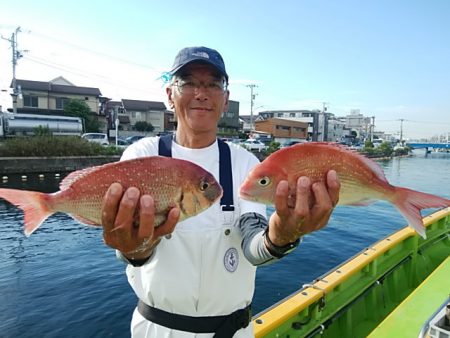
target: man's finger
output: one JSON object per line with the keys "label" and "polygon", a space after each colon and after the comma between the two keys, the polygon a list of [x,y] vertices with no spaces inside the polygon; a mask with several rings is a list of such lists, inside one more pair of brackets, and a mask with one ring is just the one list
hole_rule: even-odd
{"label": "man's finger", "polygon": [[138,238],[150,238],[153,236],[154,226],[155,211],[154,206],[154,201],[151,195],[143,195],[140,199],[140,206],[139,225]]}
{"label": "man's finger", "polygon": [[276,211],[280,216],[286,214],[288,211],[288,201],[289,189],[288,182],[284,180],[283,180],[281,181],[280,181],[276,188],[274,203],[274,204]]}
{"label": "man's finger", "polygon": [[333,207],[336,206],[339,200],[340,182],[337,174],[335,170],[330,170],[327,174],[327,185],[329,194]]}
{"label": "man's finger", "polygon": [[155,228],[154,233],[154,237],[157,238],[171,233],[174,231],[175,227],[179,220],[180,214],[180,209],[178,208],[173,208],[169,211],[168,215],[167,220],[161,225]]}
{"label": "man's finger", "polygon": [[120,203],[117,215],[114,224],[116,228],[121,228],[122,230],[126,230],[131,231],[133,224],[136,207],[138,205],[140,193],[138,189],[134,187],[129,187],[125,192]]}
{"label": "man's finger", "polygon": [[312,185],[312,190],[314,194],[315,199],[315,203],[314,208],[318,210],[319,212],[323,212],[332,208],[333,207],[331,199],[328,191],[326,187],[324,182],[317,182]]}
{"label": "man's finger", "polygon": [[296,214],[305,217],[309,214],[311,195],[311,180],[307,177],[303,176],[298,178],[296,188],[296,197],[295,210]]}
{"label": "man's finger", "polygon": [[119,208],[119,204],[123,194],[123,190],[122,186],[118,183],[113,183],[109,188],[103,199],[102,206],[102,225],[105,231],[109,232],[109,231],[113,230],[117,212]]}

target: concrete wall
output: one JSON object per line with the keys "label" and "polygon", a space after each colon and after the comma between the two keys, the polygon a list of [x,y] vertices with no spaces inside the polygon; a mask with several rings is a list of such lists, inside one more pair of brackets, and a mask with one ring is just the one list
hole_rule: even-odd
{"label": "concrete wall", "polygon": [[90,157],[26,157],[28,158],[20,157],[4,157],[0,158],[0,175],[13,174],[41,173],[68,172],[112,162],[118,161],[121,158],[118,156],[94,156]]}

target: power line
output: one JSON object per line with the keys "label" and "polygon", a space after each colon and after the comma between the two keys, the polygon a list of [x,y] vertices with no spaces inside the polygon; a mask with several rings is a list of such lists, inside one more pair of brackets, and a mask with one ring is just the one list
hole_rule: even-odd
{"label": "power line", "polygon": [[51,40],[59,44],[62,44],[80,50],[93,54],[101,56],[110,59],[124,63],[126,63],[132,65],[150,69],[150,70],[159,71],[158,69],[149,65],[136,62],[125,59],[102,52],[101,52],[87,48],[83,46],[78,45],[49,36],[42,33],[36,32],[32,32],[32,33],[45,39]]}
{"label": "power line", "polygon": [[[403,121],[408,122],[424,124],[438,124],[440,125],[445,124],[449,124],[450,126],[450,122],[446,122],[438,121],[435,122],[431,121],[420,121],[416,120],[402,119]],[[395,122],[400,120],[398,119],[394,120],[376,120],[379,122]]]}

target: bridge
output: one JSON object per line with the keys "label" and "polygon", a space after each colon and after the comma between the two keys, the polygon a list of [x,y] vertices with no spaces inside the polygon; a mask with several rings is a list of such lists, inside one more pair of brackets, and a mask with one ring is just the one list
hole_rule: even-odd
{"label": "bridge", "polygon": [[428,150],[429,148],[438,149],[446,149],[450,150],[450,143],[406,143],[406,145],[414,149],[423,149],[421,148]]}

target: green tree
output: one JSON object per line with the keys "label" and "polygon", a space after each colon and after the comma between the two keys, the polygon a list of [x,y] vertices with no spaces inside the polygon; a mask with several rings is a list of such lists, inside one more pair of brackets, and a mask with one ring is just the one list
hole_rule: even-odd
{"label": "green tree", "polygon": [[99,132],[99,123],[96,117],[91,111],[89,107],[84,101],[77,99],[69,99],[66,105],[65,104],[64,112],[68,115],[82,118],[84,120],[84,124],[85,132]]}
{"label": "green tree", "polygon": [[390,157],[392,155],[393,151],[393,149],[390,143],[388,142],[384,142],[378,147],[377,151],[381,153],[382,155],[386,157]]}
{"label": "green tree", "polygon": [[364,144],[364,148],[374,148],[374,145],[372,141],[368,140],[366,140]]}
{"label": "green tree", "polygon": [[50,130],[48,126],[44,126],[40,125],[34,128],[34,135],[37,136],[52,136],[52,132]]}
{"label": "green tree", "polygon": [[139,121],[135,123],[135,126],[134,126],[137,131],[144,132],[151,132],[155,129],[154,128],[152,124],[145,121]]}

